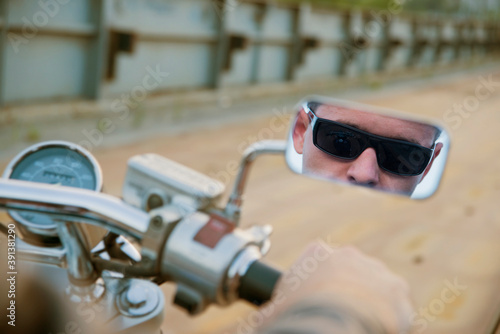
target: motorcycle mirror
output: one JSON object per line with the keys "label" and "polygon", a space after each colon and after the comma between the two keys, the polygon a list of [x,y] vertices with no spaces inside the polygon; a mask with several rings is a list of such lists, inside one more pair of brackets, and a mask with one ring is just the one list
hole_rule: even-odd
{"label": "motorcycle mirror", "polygon": [[361,186],[386,192],[407,196],[413,199],[422,199],[431,196],[438,188],[444,169],[450,145],[449,135],[443,127],[436,123],[384,109],[377,107],[346,101],[316,96],[312,96],[302,100],[296,107],[297,114],[292,122],[286,152],[286,161],[291,170],[297,173],[320,179]]}

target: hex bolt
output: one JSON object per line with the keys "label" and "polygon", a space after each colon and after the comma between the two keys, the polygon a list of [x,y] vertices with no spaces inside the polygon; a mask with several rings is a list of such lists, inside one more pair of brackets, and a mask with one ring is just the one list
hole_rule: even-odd
{"label": "hex bolt", "polygon": [[162,293],[158,286],[151,282],[134,279],[132,279],[126,290],[123,290],[117,297],[117,308],[120,313],[128,317],[136,317],[148,315],[157,309],[160,303],[162,297]]}
{"label": "hex bolt", "polygon": [[152,210],[156,208],[160,207],[164,205],[164,202],[162,198],[157,194],[154,194],[150,195],[147,201],[147,207],[148,211]]}
{"label": "hex bolt", "polygon": [[162,226],[163,220],[161,216],[156,216],[152,218],[151,223],[152,223],[154,228],[160,228]]}

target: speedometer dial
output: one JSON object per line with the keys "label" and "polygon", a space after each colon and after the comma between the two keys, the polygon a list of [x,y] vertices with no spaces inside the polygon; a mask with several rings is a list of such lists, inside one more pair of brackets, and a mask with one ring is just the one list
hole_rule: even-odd
{"label": "speedometer dial", "polygon": [[39,150],[27,156],[20,162],[15,167],[10,177],[12,179],[67,186],[92,190],[96,190],[97,184],[95,169],[89,160],[77,152],[61,147],[48,147],[42,150]]}
{"label": "speedometer dial", "polygon": [[[20,153],[9,165],[4,174],[4,178],[50,184],[57,186],[65,186],[100,191],[102,187],[102,175],[100,167],[94,157],[87,151],[81,147],[72,143],[57,141],[52,141],[35,145]],[[43,214],[28,212],[9,211],[12,218],[22,225],[24,234],[29,234],[32,238],[36,236],[43,244],[58,243],[56,224],[49,216]]]}

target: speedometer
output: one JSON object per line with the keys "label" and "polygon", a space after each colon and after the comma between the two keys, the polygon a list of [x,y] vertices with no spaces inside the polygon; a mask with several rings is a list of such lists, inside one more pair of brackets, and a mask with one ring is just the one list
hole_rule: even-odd
{"label": "speedometer", "polygon": [[[100,166],[92,155],[82,147],[68,142],[58,141],[50,141],[31,146],[19,154],[8,166],[4,173],[4,178],[50,184],[57,186],[66,186],[98,191],[102,190],[102,174]],[[21,225],[21,231],[29,239],[37,243],[48,244],[59,244],[59,239],[57,235],[57,224],[48,216],[43,214],[30,212],[11,211],[9,213],[13,219]]]}

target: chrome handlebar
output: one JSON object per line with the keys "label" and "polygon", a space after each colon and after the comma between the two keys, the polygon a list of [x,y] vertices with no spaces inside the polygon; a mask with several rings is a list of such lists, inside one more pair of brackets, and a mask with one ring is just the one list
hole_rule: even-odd
{"label": "chrome handlebar", "polygon": [[0,179],[0,208],[11,210],[37,212],[47,214],[55,218],[62,218],[66,221],[84,222],[106,228],[118,234],[126,235],[140,241],[148,228],[150,217],[147,213],[124,202],[112,196],[88,190],[66,187],[56,187],[51,185],[15,180]]}

